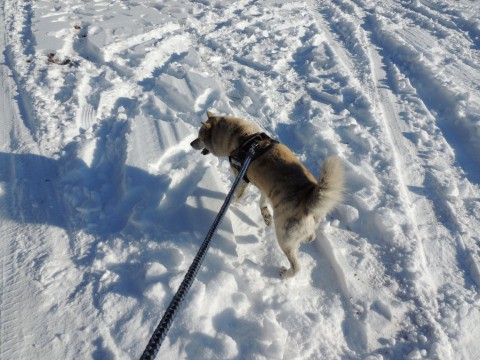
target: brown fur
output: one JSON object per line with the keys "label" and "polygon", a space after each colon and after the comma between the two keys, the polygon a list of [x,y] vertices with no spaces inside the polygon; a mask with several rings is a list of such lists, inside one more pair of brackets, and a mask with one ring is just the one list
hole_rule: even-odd
{"label": "brown fur", "polygon": [[[326,158],[320,177],[318,181],[298,159],[289,148],[281,144],[276,144],[267,152],[250,164],[247,175],[251,182],[261,190],[260,209],[266,224],[270,225],[272,218],[266,202],[272,204],[277,241],[289,260],[290,268],[281,268],[281,277],[292,277],[300,270],[300,264],[296,255],[300,243],[313,241],[315,237],[315,230],[322,218],[342,199],[343,185],[343,170],[339,159],[334,157]],[[202,124],[198,137],[191,145],[198,150],[206,149],[215,156],[229,156],[238,148],[247,136],[261,131],[258,127],[242,119],[229,116],[216,116],[207,111],[208,121]],[[243,183],[236,192],[237,197],[241,197],[247,184]],[[233,168],[234,174],[238,172]]]}

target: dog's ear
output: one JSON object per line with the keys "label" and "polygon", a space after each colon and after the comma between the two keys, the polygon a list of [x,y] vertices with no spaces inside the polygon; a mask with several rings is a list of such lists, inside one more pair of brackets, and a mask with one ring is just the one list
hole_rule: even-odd
{"label": "dog's ear", "polygon": [[215,116],[214,115],[212,112],[208,111],[207,112],[207,116],[209,119]]}

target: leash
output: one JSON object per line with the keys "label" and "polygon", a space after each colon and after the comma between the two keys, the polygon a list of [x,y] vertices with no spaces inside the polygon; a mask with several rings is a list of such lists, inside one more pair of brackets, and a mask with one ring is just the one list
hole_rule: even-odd
{"label": "leash", "polygon": [[247,155],[232,186],[232,187],[225,200],[197,254],[193,261],[175,295],[150,339],[149,343],[141,356],[140,360],[151,360],[155,358],[170,328],[177,313],[189,290],[197,274],[209,248],[210,243],[232,200],[234,193],[240,182],[246,173],[248,168],[255,153],[257,144],[253,143],[250,147]]}

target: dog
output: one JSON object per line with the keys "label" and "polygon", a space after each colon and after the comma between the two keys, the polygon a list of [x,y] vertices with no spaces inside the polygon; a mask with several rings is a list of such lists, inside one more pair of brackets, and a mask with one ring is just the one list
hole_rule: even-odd
{"label": "dog", "polygon": [[[290,267],[280,267],[280,274],[282,278],[290,278],[299,272],[301,266],[297,256],[297,251],[301,243],[306,243],[315,240],[317,227],[320,221],[343,199],[344,185],[344,174],[341,162],[338,157],[329,157],[325,160],[318,180],[312,175],[287,146],[261,137],[257,145],[257,151],[262,150],[260,156],[252,161],[246,173],[247,179],[261,191],[260,210],[267,227],[272,223],[272,217],[268,204],[273,208],[273,220],[278,244],[288,259]],[[218,157],[233,157],[242,149],[242,145],[260,133],[259,127],[240,118],[229,116],[220,116],[207,112],[208,121],[202,123],[197,138],[190,145],[196,150],[201,150],[204,155],[210,153]],[[241,198],[247,185],[247,181],[242,181],[235,195],[237,199]],[[232,171],[238,176],[239,167],[234,165],[231,160]]]}

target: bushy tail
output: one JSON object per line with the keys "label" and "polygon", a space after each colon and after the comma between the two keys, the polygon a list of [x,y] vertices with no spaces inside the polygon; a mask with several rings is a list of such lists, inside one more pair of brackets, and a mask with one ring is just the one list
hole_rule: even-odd
{"label": "bushy tail", "polygon": [[335,205],[342,201],[344,189],[344,173],[342,164],[340,158],[333,156],[325,159],[322,168],[315,191],[309,202],[309,210],[314,213],[314,216],[319,219],[324,217],[327,213],[331,211]]}

